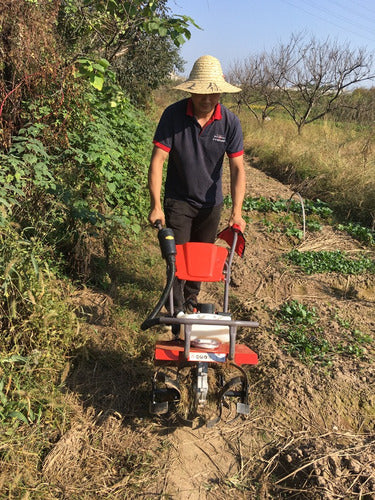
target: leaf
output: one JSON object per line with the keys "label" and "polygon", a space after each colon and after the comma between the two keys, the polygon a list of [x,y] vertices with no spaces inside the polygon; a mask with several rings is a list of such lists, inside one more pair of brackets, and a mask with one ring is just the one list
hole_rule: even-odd
{"label": "leaf", "polygon": [[[21,362],[25,363],[27,360],[27,358],[23,356],[14,354],[14,355],[11,356],[6,358],[0,358],[0,363],[8,363]],[[0,386],[0,391],[1,389],[1,385]],[[1,384],[1,381],[0,383]]]}
{"label": "leaf", "polygon": [[183,45],[185,43],[185,39],[183,35],[181,34],[174,40],[177,46]]}
{"label": "leaf", "polygon": [[26,416],[24,415],[19,411],[13,411],[9,413],[8,416],[12,418],[16,418],[27,424],[29,424],[29,422]]}
{"label": "leaf", "polygon": [[91,75],[90,78],[90,84],[95,88],[100,91],[102,90],[104,81],[104,78],[100,76],[96,75]]}
{"label": "leaf", "polygon": [[30,257],[35,273],[38,278],[39,275],[39,268],[38,264],[35,259],[34,255],[31,255]]}
{"label": "leaf", "polygon": [[102,74],[104,73],[105,68],[101,65],[98,63],[94,63],[92,66],[94,70],[96,70]]}
{"label": "leaf", "polygon": [[107,183],[107,185],[108,189],[111,194],[115,192],[117,188],[117,184],[115,183]]}
{"label": "leaf", "polygon": [[106,69],[110,66],[110,62],[103,58],[101,58],[98,62],[98,64],[102,66],[105,70]]}
{"label": "leaf", "polygon": [[163,37],[167,35],[168,31],[166,27],[161,26],[158,30],[159,35]]}

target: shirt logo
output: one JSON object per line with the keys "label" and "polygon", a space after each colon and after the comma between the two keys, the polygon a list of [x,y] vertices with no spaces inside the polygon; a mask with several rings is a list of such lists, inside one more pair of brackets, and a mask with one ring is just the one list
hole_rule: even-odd
{"label": "shirt logo", "polygon": [[224,143],[225,141],[226,143],[226,137],[222,135],[216,134],[215,136],[214,134],[213,141]]}

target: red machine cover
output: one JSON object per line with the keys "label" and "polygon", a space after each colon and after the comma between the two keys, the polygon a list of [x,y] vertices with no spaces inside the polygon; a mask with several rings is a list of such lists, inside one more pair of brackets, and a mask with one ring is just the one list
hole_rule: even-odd
{"label": "red machine cover", "polygon": [[182,245],[176,245],[177,252],[176,259],[176,275],[179,279],[193,281],[204,281],[208,282],[225,280],[223,272],[224,266],[228,253],[228,249],[210,243],[194,242],[189,242]]}

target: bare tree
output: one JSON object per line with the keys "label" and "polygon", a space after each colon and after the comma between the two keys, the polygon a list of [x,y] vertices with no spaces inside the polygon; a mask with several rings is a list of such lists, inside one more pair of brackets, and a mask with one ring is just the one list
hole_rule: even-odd
{"label": "bare tree", "polygon": [[271,52],[269,60],[274,88],[278,90],[279,96],[278,104],[287,112],[297,126],[299,134],[305,125],[321,118],[334,109],[339,103],[338,98],[343,92],[356,84],[374,79],[373,64],[373,56],[364,49],[353,49],[348,45],[339,45],[336,41],[332,41],[328,38],[323,43],[313,37],[306,41],[304,35],[292,35],[287,44],[282,44]]}
{"label": "bare tree", "polygon": [[346,91],[360,83],[374,79],[373,56],[364,49],[352,49],[348,44],[342,45],[328,39],[322,42],[313,37],[308,40],[304,34],[292,34],[288,42],[275,48],[269,53],[264,52],[258,55],[250,56],[242,63],[237,63],[231,68],[230,79],[242,88],[242,92],[236,96],[238,105],[245,105],[259,122],[263,122],[277,107],[283,108],[293,121],[300,133],[305,125],[322,118],[328,113],[337,109],[341,104],[339,97]]}
{"label": "bare tree", "polygon": [[242,87],[242,92],[234,96],[239,107],[243,105],[249,109],[259,123],[263,123],[278,105],[278,93],[273,84],[273,74],[269,65],[269,57],[265,52],[258,55],[250,56],[242,63],[237,62],[231,67],[229,77],[230,81]]}

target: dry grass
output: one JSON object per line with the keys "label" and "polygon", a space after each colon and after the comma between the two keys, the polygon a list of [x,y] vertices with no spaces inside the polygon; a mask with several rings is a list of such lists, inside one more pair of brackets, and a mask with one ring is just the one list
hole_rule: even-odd
{"label": "dry grass", "polygon": [[[2,423],[0,434],[0,498],[38,498],[48,500],[63,498],[78,500],[138,498],[143,494],[151,499],[160,488],[159,478],[163,473],[168,447],[158,433],[160,429],[148,418],[148,399],[152,368],[153,337],[149,332],[141,333],[136,330],[153,303],[161,285],[158,280],[164,278],[164,269],[156,247],[129,241],[125,247],[121,245],[120,260],[113,264],[110,294],[83,287],[75,290],[68,305],[80,318],[80,337],[87,342],[68,358],[55,357],[48,363],[54,365],[54,377],[57,387],[51,390],[50,375],[40,361],[25,368],[31,379],[37,378],[46,388],[35,387],[21,379],[20,391],[13,382],[18,372],[6,376],[4,390],[9,406],[17,395],[32,403],[35,412],[41,407],[40,421],[36,418],[28,425],[20,425],[8,410],[8,417],[4,422],[4,395],[0,394],[0,416]],[[65,313],[64,320],[67,328],[69,318]],[[56,342],[56,337],[50,335],[50,341]],[[0,381],[3,374],[0,362]]]}
{"label": "dry grass", "polygon": [[244,128],[245,142],[248,153],[257,159],[259,167],[291,183],[296,184],[300,192],[309,198],[319,198],[328,202],[344,217],[352,217],[371,226],[375,216],[375,136],[373,130],[357,130],[353,125],[339,126],[327,120],[323,122],[306,126],[301,135],[297,134],[296,127],[289,121],[279,118],[272,119],[260,128],[248,114],[243,113],[240,117]]}

